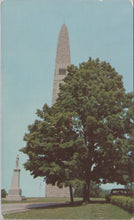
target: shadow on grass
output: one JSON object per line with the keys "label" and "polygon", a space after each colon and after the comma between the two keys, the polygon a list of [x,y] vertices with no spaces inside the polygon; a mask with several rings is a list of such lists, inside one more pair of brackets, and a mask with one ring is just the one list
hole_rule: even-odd
{"label": "shadow on grass", "polygon": [[66,207],[74,207],[82,205],[82,201],[78,201],[73,203],[69,202],[63,203],[64,204],[61,203],[57,204],[59,203],[55,204],[45,204],[47,205],[43,204],[45,205],[42,204],[42,207],[35,207],[37,206],[33,207],[33,205],[28,205],[27,208],[30,209],[52,209]]}
{"label": "shadow on grass", "polygon": [[105,204],[107,202],[104,200],[99,200],[95,199],[97,200],[92,200],[88,203],[95,204],[96,203],[101,204]]}
{"label": "shadow on grass", "polygon": [[104,204],[106,203],[105,200],[91,200],[90,202],[76,201],[72,203],[71,202],[67,202],[62,204],[63,203],[57,204],[59,203],[55,204],[47,204],[45,205],[46,204],[43,205],[42,203],[42,207],[33,207],[33,205],[28,205],[27,208],[30,209],[49,209],[64,208],[62,207],[66,208],[71,207],[76,207],[89,204]]}

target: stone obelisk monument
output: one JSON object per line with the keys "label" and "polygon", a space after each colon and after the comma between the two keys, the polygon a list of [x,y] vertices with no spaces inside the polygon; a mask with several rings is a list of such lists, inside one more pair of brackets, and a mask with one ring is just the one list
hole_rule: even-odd
{"label": "stone obelisk monument", "polygon": [[[55,64],[54,82],[53,87],[53,91],[52,104],[54,104],[55,103],[58,96],[59,89],[59,85],[67,74],[67,65],[68,67],[71,63],[70,54],[69,37],[67,28],[65,24],[63,24],[60,31],[58,40],[56,57]],[[58,188],[57,186],[53,186],[50,184],[46,184],[46,197],[68,197],[70,196],[69,187]]]}
{"label": "stone obelisk monument", "polygon": [[69,37],[67,28],[65,24],[63,24],[60,31],[58,40],[57,49],[55,64],[54,82],[53,87],[53,93],[52,104],[54,104],[58,96],[59,89],[59,85],[67,74],[67,65],[68,67],[71,63],[70,54]]}
{"label": "stone obelisk monument", "polygon": [[19,161],[19,155],[17,155],[16,162],[16,168],[14,170],[12,181],[11,187],[8,193],[8,194],[5,199],[7,201],[20,201],[24,198],[20,195],[22,194],[21,190],[19,186],[20,182],[20,176]]}

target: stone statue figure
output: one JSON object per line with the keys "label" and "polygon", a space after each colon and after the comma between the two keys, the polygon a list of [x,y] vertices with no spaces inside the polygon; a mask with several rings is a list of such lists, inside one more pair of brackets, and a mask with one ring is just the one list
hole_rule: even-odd
{"label": "stone statue figure", "polygon": [[19,155],[17,155],[16,160],[16,168],[20,167],[19,166]]}
{"label": "stone statue figure", "polygon": [[25,198],[22,196],[22,192],[20,188],[20,172],[21,170],[19,168],[19,155],[17,155],[16,160],[16,167],[15,167],[13,175],[12,180],[11,186],[8,192],[8,194],[5,199],[7,201],[21,201]]}

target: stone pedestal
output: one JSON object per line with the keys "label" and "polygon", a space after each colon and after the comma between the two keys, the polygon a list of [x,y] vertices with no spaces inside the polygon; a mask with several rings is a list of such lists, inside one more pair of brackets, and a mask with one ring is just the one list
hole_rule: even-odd
{"label": "stone pedestal", "polygon": [[4,200],[7,201],[21,201],[23,199],[21,190],[19,186],[20,184],[20,170],[18,166],[18,162],[19,158],[17,155],[16,164],[16,168],[14,170],[12,181],[11,187],[8,193],[8,194]]}

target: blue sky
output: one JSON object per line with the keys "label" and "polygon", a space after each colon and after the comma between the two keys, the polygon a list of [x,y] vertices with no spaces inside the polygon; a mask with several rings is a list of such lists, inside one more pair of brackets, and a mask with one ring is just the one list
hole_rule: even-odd
{"label": "blue sky", "polygon": [[8,0],[4,0],[2,4],[2,41],[1,46],[2,60],[1,58],[2,66],[1,70],[2,86],[2,107],[1,111],[2,117],[2,141],[1,145],[2,165],[2,169],[1,174],[2,178],[1,187],[8,191],[10,187],[17,154],[19,152],[21,173],[20,180],[20,186],[24,196],[44,196],[45,192],[45,184],[41,178],[33,179],[29,172],[24,170],[23,164],[28,158],[18,150],[26,145],[22,138],[27,131],[28,125],[33,123],[36,118],[35,112],[39,108],[41,109],[45,103],[51,105],[52,99],[52,92],[57,42],[60,29],[63,23],[66,23],[69,33],[71,57],[71,63],[77,65],[82,62],[88,60],[90,55],[93,59],[98,57],[101,61],[105,60],[113,66],[119,74],[123,75],[124,86],[127,92],[132,91],[133,63],[133,40],[132,42],[133,30],[132,28],[133,10],[131,2],[127,0],[103,0],[102,2],[98,0]]}

